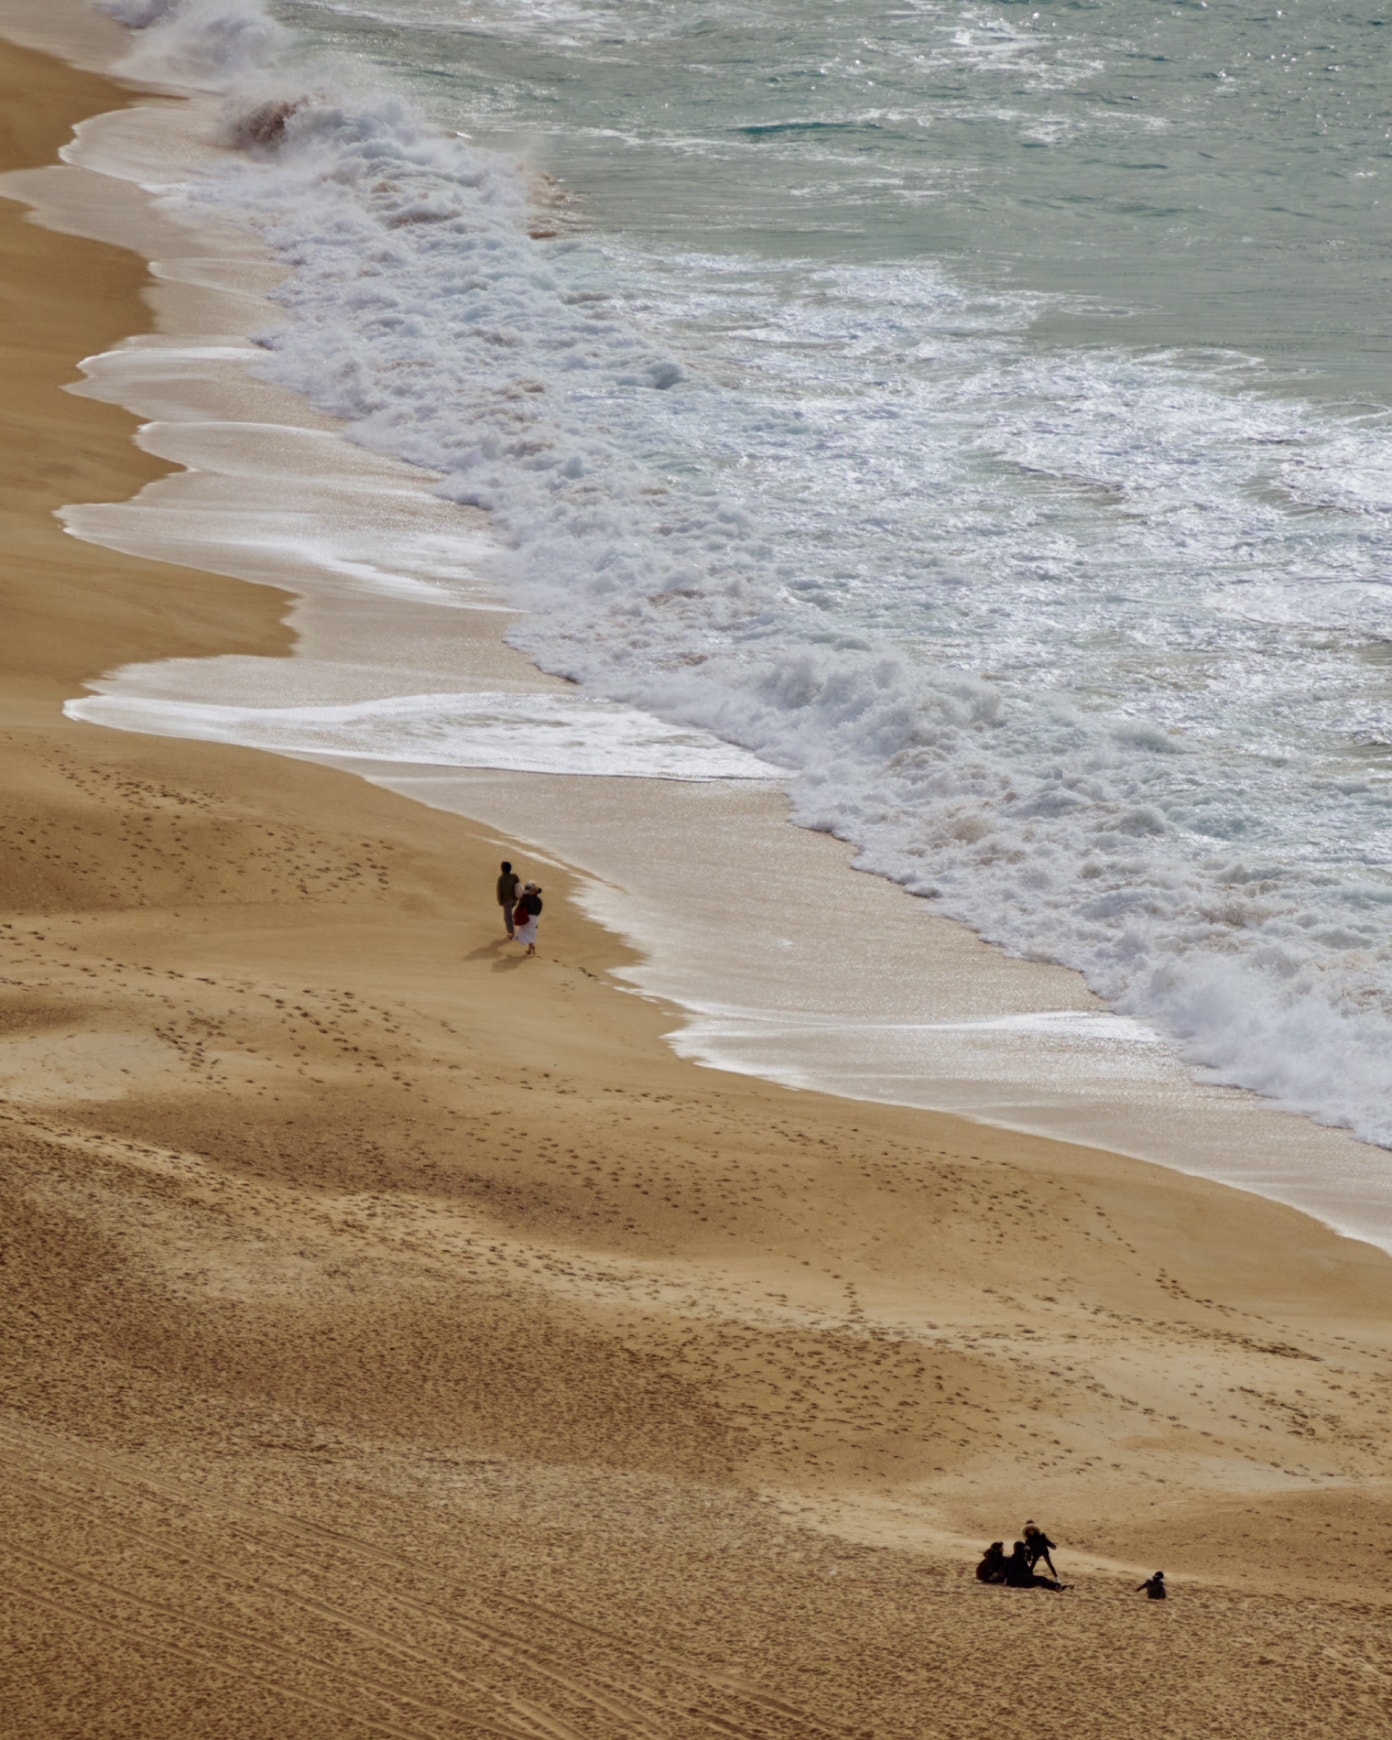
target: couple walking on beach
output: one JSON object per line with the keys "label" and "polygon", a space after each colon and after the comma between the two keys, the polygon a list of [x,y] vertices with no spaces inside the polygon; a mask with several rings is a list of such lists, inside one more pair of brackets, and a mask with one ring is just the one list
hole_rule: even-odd
{"label": "couple walking on beach", "polygon": [[533,881],[523,882],[507,860],[501,862],[501,871],[497,883],[497,900],[502,910],[508,938],[526,944],[525,951],[529,957],[536,954],[537,926],[542,909],[541,886]]}

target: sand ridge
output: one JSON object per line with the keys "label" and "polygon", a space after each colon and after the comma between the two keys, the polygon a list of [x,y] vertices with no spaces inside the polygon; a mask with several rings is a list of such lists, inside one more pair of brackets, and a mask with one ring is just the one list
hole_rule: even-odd
{"label": "sand ridge", "polygon": [[[508,842],[325,769],[230,749],[102,732],[61,717],[84,678],[129,658],[288,648],[281,595],[80,545],[50,517],[64,500],[119,499],[158,473],[114,408],[64,393],[79,357],[140,328],[143,265],[116,250],[48,233],[0,204],[6,478],[0,709],[0,1676],[8,1735],[506,1735],[549,1740],[617,1736],[986,1735],[1028,1710],[1083,1735],[1386,1734],[1392,1699],[1387,1613],[1391,1262],[1271,1203],[1112,1156],[901,1109],[845,1103],[683,1065],[661,1041],[674,1013],[613,986],[621,945],[578,914],[565,871],[548,865],[540,958],[525,963],[504,941],[490,885]],[[75,119],[126,98],[111,85],[16,49],[0,55],[10,161],[46,161]],[[1067,1596],[982,1589],[971,1577],[976,1551],[1031,1513],[1060,1541]],[[1160,1565],[1175,1591],[1163,1609],[1132,1593]]]}

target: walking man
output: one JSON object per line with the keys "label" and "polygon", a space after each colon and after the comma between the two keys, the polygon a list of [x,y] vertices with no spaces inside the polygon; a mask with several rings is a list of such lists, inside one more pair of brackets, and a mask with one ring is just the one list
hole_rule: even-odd
{"label": "walking man", "polygon": [[497,900],[502,910],[508,939],[514,938],[514,911],[521,879],[513,870],[510,862],[503,861],[497,883]]}

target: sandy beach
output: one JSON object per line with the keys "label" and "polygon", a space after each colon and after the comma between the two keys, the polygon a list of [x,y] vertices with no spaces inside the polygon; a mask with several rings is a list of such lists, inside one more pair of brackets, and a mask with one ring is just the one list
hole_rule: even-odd
{"label": "sandy beach", "polygon": [[[290,650],[284,592],[102,549],[65,533],[57,509],[125,500],[163,472],[124,410],[70,391],[81,360],[152,324],[142,256],[40,227],[11,199],[0,203],[5,476],[0,1103],[0,1441],[0,1687],[13,1736],[687,1736],[985,1736],[1024,1719],[1091,1735],[1385,1735],[1392,1710],[1389,1561],[1392,1259],[1284,1206],[1138,1160],[920,1110],[839,1100],[683,1062],[666,1042],[675,1011],[621,987],[636,957],[583,911],[572,876],[495,831],[321,766],[236,748],[110,731],[64,718],[63,705],[118,664]],[[49,164],[77,121],[130,100],[118,86],[23,48],[2,49],[4,169]],[[980,1587],[972,1569],[985,1542],[1012,1538],[1031,1515],[1056,1539],[1066,1595]],[[491,888],[502,855],[546,884],[540,957],[507,948]],[[1163,1566],[1174,1596],[1160,1607],[1134,1588]]]}

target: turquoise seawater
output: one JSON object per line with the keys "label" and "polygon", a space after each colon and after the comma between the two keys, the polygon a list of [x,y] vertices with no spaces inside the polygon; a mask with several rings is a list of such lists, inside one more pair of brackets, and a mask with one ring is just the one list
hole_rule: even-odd
{"label": "turquoise seawater", "polygon": [[975,287],[1067,296],[1067,309],[1051,309],[1053,330],[1080,341],[1232,351],[1315,394],[1385,401],[1392,389],[1387,313],[1392,282],[1392,40],[1387,9],[1295,0],[1284,7],[1185,3],[898,4],[781,0],[745,5],[695,0],[619,0],[612,4],[439,4],[437,0],[391,0],[385,5],[280,6],[277,15],[371,63],[437,118],[552,171],[585,200],[586,221],[661,251],[698,246],[766,260],[866,266],[935,259]]}

